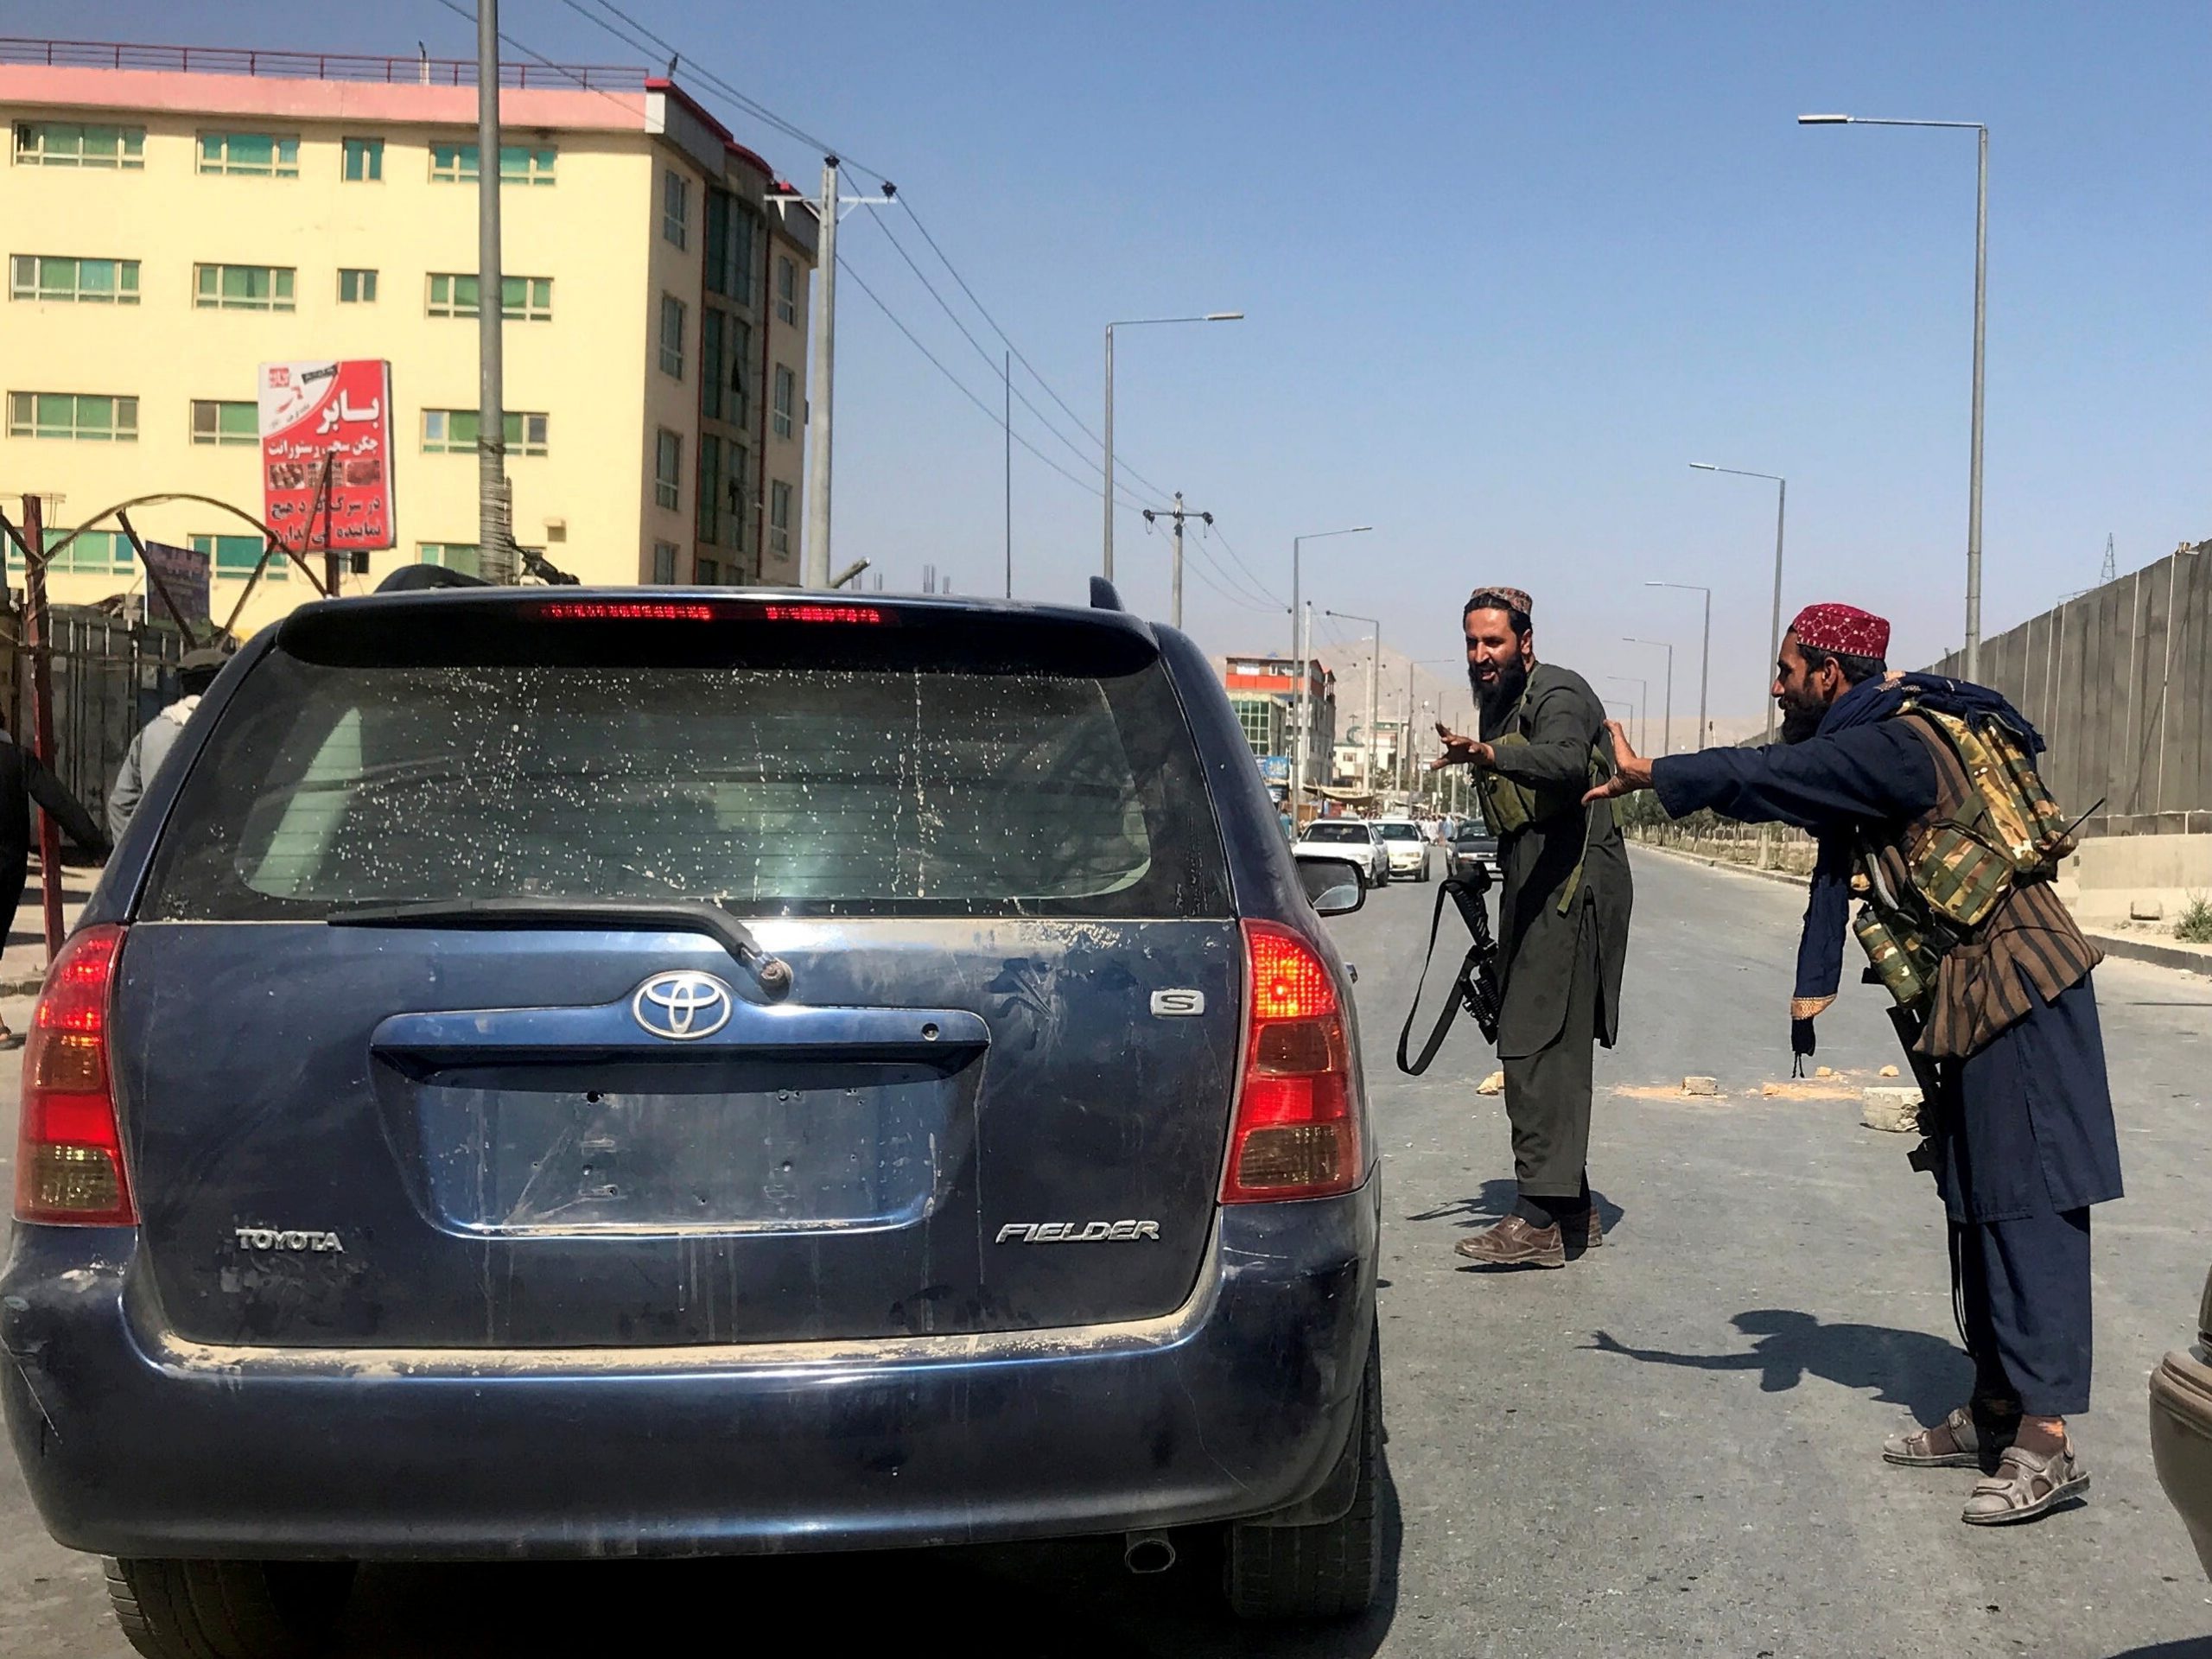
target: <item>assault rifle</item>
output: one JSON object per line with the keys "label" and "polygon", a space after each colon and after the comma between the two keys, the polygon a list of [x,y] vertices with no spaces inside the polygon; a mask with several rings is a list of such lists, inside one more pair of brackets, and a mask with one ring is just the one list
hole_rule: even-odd
{"label": "assault rifle", "polygon": [[[1498,948],[1491,934],[1483,896],[1491,884],[1488,871],[1478,865],[1470,878],[1447,877],[1440,883],[1433,913],[1431,932],[1414,996],[1399,1039],[1395,1060],[1402,1072],[1417,1077],[1427,1071],[1462,1007],[1474,1017],[1486,1040],[1494,1045],[1497,1039],[1502,999],[1498,973]],[[1422,988],[1433,955],[1443,907],[1447,896],[1455,902],[1470,932],[1472,944],[1460,966],[1450,995],[1418,1057],[1408,1061],[1408,1049]]]}

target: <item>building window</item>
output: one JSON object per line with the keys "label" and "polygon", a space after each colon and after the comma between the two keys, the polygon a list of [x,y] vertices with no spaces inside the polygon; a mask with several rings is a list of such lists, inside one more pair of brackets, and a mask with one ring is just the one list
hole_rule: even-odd
{"label": "building window", "polygon": [[[480,417],[478,410],[423,410],[422,451],[426,454],[476,453],[480,429]],[[546,414],[509,410],[503,415],[507,455],[541,456],[547,454],[549,419]]]}
{"label": "building window", "polygon": [[721,567],[716,558],[700,556],[695,559],[695,582],[698,585],[715,585],[721,582]]}
{"label": "building window", "polygon": [[790,439],[794,435],[795,376],[791,369],[780,364],[774,368],[772,415],[772,428],[775,436]]}
{"label": "building window", "polygon": [[750,425],[749,365],[751,359],[751,327],[747,321],[731,316],[727,324],[729,346],[728,385],[729,392],[730,423],[740,426]]}
{"label": "building window", "polygon": [[720,522],[721,464],[721,442],[716,435],[703,434],[700,436],[696,495],[697,540],[711,544],[721,542]]}
{"label": "building window", "polygon": [[195,264],[195,306],[199,308],[288,312],[294,310],[295,270],[289,268],[237,265]]}
{"label": "building window", "polygon": [[690,181],[673,169],[664,169],[663,235],[665,239],[680,250],[688,246]]}
{"label": "building window", "polygon": [[777,481],[770,485],[770,499],[768,552],[778,561],[787,561],[791,556],[791,487],[787,482]]}
{"label": "building window", "polygon": [[655,584],[670,585],[675,583],[678,549],[675,543],[657,540],[653,544],[652,580]]}
{"label": "building window", "polygon": [[705,231],[704,280],[708,291],[727,297],[748,308],[753,305],[752,283],[757,223],[752,212],[728,192],[710,189],[708,194]]}
{"label": "building window", "polygon": [[138,304],[140,264],[136,260],[15,254],[11,258],[11,299],[88,303]]}
{"label": "building window", "polygon": [[747,534],[750,518],[747,493],[751,461],[749,449],[744,445],[734,442],[728,448],[727,475],[725,481],[726,510],[728,517],[726,544],[742,553],[751,543]]}
{"label": "building window", "polygon": [[[480,278],[474,274],[431,274],[429,278],[428,315],[434,317],[474,318],[479,314]],[[550,321],[552,316],[551,278],[502,276],[502,315],[505,320]]]}
{"label": "building window", "polygon": [[[264,543],[261,537],[251,535],[193,535],[188,538],[193,550],[209,555],[212,574],[218,579],[242,579],[249,577],[262,565]],[[289,579],[291,562],[282,551],[271,554],[261,571],[264,581],[283,581]]]}
{"label": "building window", "polygon": [[11,391],[9,395],[9,435],[107,442],[135,442],[137,436],[137,397],[101,395]]}
{"label": "building window", "polygon": [[136,170],[143,170],[145,128],[60,122],[19,122],[15,124],[14,159],[16,164]]}
{"label": "building window", "polygon": [[194,444],[227,446],[255,445],[259,442],[258,410],[255,401],[227,401],[193,400],[190,406],[190,438]]}
{"label": "building window", "polygon": [[298,137],[251,132],[215,132],[199,135],[198,171],[202,174],[219,174],[289,178],[298,177]]}
{"label": "building window", "polygon": [[481,575],[480,546],[474,543],[422,543],[417,544],[418,562],[449,569],[471,575]]}
{"label": "building window", "polygon": [[655,500],[660,507],[676,511],[680,505],[680,481],[682,444],[680,435],[666,429],[658,429],[657,435],[655,461]]}
{"label": "building window", "polygon": [[[47,569],[51,573],[105,574],[132,571],[135,555],[127,537],[118,531],[87,531],[76,534],[58,527],[47,529],[42,538],[48,553]],[[18,572],[25,568],[23,558],[13,538],[7,538],[7,567]]]}
{"label": "building window", "polygon": [[342,176],[346,181],[382,181],[385,141],[380,138],[361,138],[347,137],[342,143]]}
{"label": "building window", "polygon": [[700,341],[701,374],[701,411],[703,417],[718,421],[725,419],[725,314],[712,307],[702,308]]}
{"label": "building window", "polygon": [[777,261],[776,314],[779,321],[795,327],[798,323],[797,276],[796,265],[790,257],[779,256]]}
{"label": "building window", "polygon": [[340,303],[371,303],[376,302],[378,289],[378,273],[375,270],[342,269],[339,272],[339,288],[338,297]]}
{"label": "building window", "polygon": [[[504,185],[552,185],[555,181],[556,149],[552,147],[502,146],[500,153],[500,182]],[[476,182],[479,176],[479,148],[472,143],[433,143],[430,147],[430,177],[434,181]]]}
{"label": "building window", "polygon": [[679,380],[683,378],[684,366],[683,340],[686,307],[673,296],[663,294],[660,303],[658,343],[659,364],[661,371]]}

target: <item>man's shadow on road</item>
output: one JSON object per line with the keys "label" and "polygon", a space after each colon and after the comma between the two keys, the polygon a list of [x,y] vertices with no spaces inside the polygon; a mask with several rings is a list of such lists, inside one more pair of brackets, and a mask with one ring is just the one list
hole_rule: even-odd
{"label": "man's shadow on road", "polygon": [[[1476,1230],[1491,1226],[1511,1212],[1518,1198],[1517,1182],[1509,1177],[1486,1180],[1478,1194],[1446,1202],[1405,1218],[1409,1223],[1452,1219],[1463,1229]],[[1605,1234],[1611,1235],[1626,1212],[1599,1192],[1591,1196]]]}
{"label": "man's shadow on road", "polygon": [[1591,1348],[1647,1363],[1712,1371],[1758,1371],[1762,1392],[1774,1393],[1795,1389],[1808,1373],[1855,1390],[1872,1390],[1878,1402],[1906,1407],[1920,1422],[1934,1422],[1969,1395],[1974,1366],[1961,1349],[1945,1338],[1918,1332],[1854,1323],[1823,1324],[1816,1316],[1798,1311],[1768,1308],[1742,1312],[1731,1320],[1737,1329],[1755,1338],[1750,1352],[1702,1355],[1632,1347],[1601,1330],[1594,1333]]}

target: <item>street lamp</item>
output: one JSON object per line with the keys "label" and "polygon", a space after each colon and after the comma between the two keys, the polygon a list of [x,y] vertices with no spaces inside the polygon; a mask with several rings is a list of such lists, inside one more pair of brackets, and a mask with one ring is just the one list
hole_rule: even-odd
{"label": "street lamp", "polygon": [[1693,469],[1761,479],[1777,483],[1777,519],[1767,689],[1762,690],[1767,706],[1764,741],[1770,745],[1774,739],[1775,707],[1770,694],[1771,676],[1777,671],[1779,648],[1784,528],[1786,512],[1786,480],[1782,476],[1717,466],[1712,463],[1691,462]]}
{"label": "street lamp", "polygon": [[1292,770],[1292,797],[1294,822],[1303,796],[1305,761],[1307,741],[1305,716],[1308,674],[1306,661],[1307,645],[1300,595],[1301,550],[1303,541],[1371,531],[1371,524],[1361,524],[1320,532],[1311,532],[1294,537],[1292,613],[1294,715],[1296,722]]}
{"label": "street lamp", "polygon": [[1708,741],[1707,718],[1707,696],[1709,671],[1710,622],[1711,588],[1701,585],[1647,580],[1645,586],[1700,592],[1704,596],[1703,643],[1701,648],[1700,705],[1697,742],[1693,746],[1694,750],[1705,747]]}
{"label": "street lamp", "polygon": [[1671,754],[1671,688],[1673,647],[1671,643],[1624,636],[1624,642],[1664,648],[1667,652],[1667,664],[1662,720],[1662,753]]}
{"label": "street lamp", "polygon": [[1973,343],[1969,511],[1964,657],[1965,678],[1977,681],[1980,639],[1981,543],[1984,415],[1988,128],[1979,122],[1874,118],[1840,114],[1800,115],[1800,125],[1857,124],[1974,130],[1978,145],[1974,313]]}
{"label": "street lamp", "polygon": [[1243,319],[1242,311],[1223,311],[1192,315],[1139,318],[1109,322],[1104,332],[1103,534],[1103,575],[1110,582],[1114,576],[1114,343],[1116,328],[1127,327],[1236,321]]}
{"label": "street lamp", "polygon": [[1370,793],[1373,792],[1379,756],[1376,726],[1378,711],[1381,623],[1379,619],[1325,609],[1324,613],[1331,617],[1370,623],[1375,631],[1370,662],[1369,712],[1366,732],[1368,753],[1365,779]]}
{"label": "street lamp", "polygon": [[1617,675],[1606,677],[1611,680],[1625,684],[1634,684],[1639,686],[1639,699],[1637,715],[1638,730],[1637,747],[1640,753],[1649,754],[1648,740],[1648,679]]}

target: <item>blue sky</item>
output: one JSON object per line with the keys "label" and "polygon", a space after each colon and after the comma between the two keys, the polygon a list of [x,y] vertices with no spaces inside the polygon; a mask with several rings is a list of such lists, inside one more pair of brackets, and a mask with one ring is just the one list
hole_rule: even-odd
{"label": "blue sky", "polygon": [[[1646,591],[1649,576],[1714,586],[1714,715],[1753,714],[1763,684],[1774,503],[1771,486],[1690,472],[1694,459],[1789,475],[1788,607],[1845,598],[1893,616],[1900,662],[1929,660],[1960,635],[1967,493],[1974,148],[1971,133],[1797,128],[1800,111],[1985,120],[1993,127],[1985,627],[1992,635],[2093,581],[2109,531],[2124,571],[2211,532],[2205,270],[2212,268],[2212,142],[2201,116],[2212,19],[2202,3],[1738,5],[884,4],[725,6],[686,0],[620,0],[694,60],[893,179],[1027,357],[1095,429],[1103,321],[1161,312],[1243,308],[1242,324],[1131,331],[1121,342],[1117,448],[1149,479],[1213,511],[1243,562],[1280,601],[1294,533],[1370,520],[1376,533],[1309,546],[1306,591],[1323,606],[1382,615],[1388,641],[1437,658],[1455,649],[1458,602],[1478,579],[1534,590],[1541,652],[1589,672],[1660,673],[1622,634],[1677,641],[1677,710],[1694,696],[1697,597]],[[840,292],[836,549],[913,588],[930,563],[963,592],[996,591],[1002,576],[1001,435],[847,283]],[[317,13],[257,0],[200,8],[16,0],[10,33],[465,55],[470,26],[435,0]],[[1073,598],[1098,562],[1097,499],[1015,451],[1015,591]],[[845,223],[849,263],[994,408],[998,383],[862,213]],[[506,0],[508,32],[566,61],[642,62],[561,0]],[[1211,650],[1287,646],[1287,619],[1231,601],[1192,575],[1188,623]],[[1125,514],[1116,556],[1132,602],[1164,614],[1166,545]],[[701,92],[741,137],[808,187],[819,154]],[[1072,468],[1076,459],[1018,408],[1016,428]]]}

